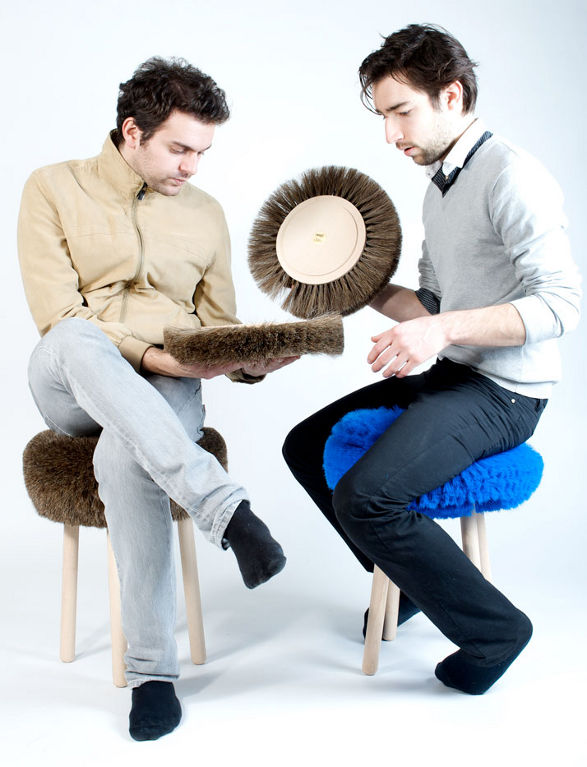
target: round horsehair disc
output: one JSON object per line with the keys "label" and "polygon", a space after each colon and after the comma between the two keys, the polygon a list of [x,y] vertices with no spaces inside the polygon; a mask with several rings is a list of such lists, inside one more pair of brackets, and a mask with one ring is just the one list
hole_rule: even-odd
{"label": "round horsehair disc", "polygon": [[339,278],[351,270],[360,258],[366,244],[366,230],[364,221],[358,209],[346,199],[333,195],[320,195],[307,200],[297,205],[285,218],[279,230],[276,241],[276,252],[280,265],[290,277],[306,284],[318,285],[328,283]]}

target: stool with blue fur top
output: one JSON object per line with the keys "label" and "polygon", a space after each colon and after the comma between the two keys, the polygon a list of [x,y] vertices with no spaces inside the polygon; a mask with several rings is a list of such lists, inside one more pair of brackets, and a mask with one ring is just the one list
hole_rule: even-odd
{"label": "stool with blue fur top", "polygon": [[[463,551],[481,571],[486,579],[490,579],[490,569],[485,526],[484,512],[512,509],[529,499],[540,483],[544,462],[539,454],[526,443],[507,451],[478,460],[447,482],[414,500],[407,509],[436,519],[460,517]],[[374,443],[403,411],[399,407],[381,408],[350,411],[333,428],[324,448],[324,471],[327,485],[333,491],[341,478]],[[363,673],[371,675],[376,673],[381,639],[395,639],[400,591],[379,568],[375,566],[363,658]]]}

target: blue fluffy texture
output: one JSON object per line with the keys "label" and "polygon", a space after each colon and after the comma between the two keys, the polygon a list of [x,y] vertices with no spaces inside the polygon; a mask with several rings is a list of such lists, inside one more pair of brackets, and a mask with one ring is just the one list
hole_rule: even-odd
{"label": "blue fluffy texture", "polygon": [[[441,486],[432,490],[410,504],[408,508],[434,518],[443,518],[467,516],[474,510],[480,512],[514,508],[527,500],[539,485],[543,470],[543,460],[539,453],[527,444],[523,444],[510,450],[481,459]],[[340,479],[403,412],[399,407],[382,408],[350,411],[335,425],[325,445],[324,454],[324,471],[328,487],[333,490]]]}

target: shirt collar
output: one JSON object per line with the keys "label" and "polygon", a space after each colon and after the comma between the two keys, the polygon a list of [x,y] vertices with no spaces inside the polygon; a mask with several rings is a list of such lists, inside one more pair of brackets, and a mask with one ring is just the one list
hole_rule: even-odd
{"label": "shirt collar", "polygon": [[102,174],[123,196],[127,196],[135,197],[144,185],[144,180],[131,167],[122,156],[114,142],[114,137],[115,131],[112,131],[106,139],[101,153],[98,158],[99,167]]}
{"label": "shirt collar", "polygon": [[449,152],[444,161],[438,161],[424,168],[426,175],[431,179],[441,167],[446,177],[456,168],[462,168],[468,154],[487,129],[481,118],[476,118],[459,138]]}

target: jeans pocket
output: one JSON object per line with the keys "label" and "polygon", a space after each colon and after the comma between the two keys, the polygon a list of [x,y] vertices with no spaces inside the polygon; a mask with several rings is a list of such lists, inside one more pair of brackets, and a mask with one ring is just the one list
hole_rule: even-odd
{"label": "jeans pocket", "polygon": [[546,400],[537,400],[534,398],[517,396],[516,403],[518,407],[518,413],[514,425],[518,432],[519,443],[524,442],[530,438],[534,432],[538,422],[546,404]]}

